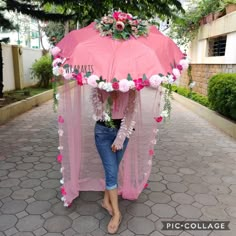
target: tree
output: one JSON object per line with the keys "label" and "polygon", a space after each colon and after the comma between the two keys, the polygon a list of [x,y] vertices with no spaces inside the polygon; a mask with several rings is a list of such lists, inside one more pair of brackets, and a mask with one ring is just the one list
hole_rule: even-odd
{"label": "tree", "polygon": [[[156,16],[173,18],[177,18],[177,13],[183,11],[181,3],[177,0],[167,0],[163,1],[157,0],[127,0],[123,1],[117,0],[64,0],[66,1],[58,0],[44,0],[32,1],[28,3],[30,1],[22,0],[2,0],[2,2],[5,2],[5,10],[11,10],[19,12],[41,20],[47,20],[63,22],[70,20],[79,21],[81,25],[86,25],[93,21],[93,20],[101,17],[105,14],[112,10],[116,10],[120,9],[125,12],[130,12],[131,14],[139,16],[141,18],[151,18]],[[61,13],[53,13],[44,8],[50,4],[57,7],[61,7],[62,11]]]}

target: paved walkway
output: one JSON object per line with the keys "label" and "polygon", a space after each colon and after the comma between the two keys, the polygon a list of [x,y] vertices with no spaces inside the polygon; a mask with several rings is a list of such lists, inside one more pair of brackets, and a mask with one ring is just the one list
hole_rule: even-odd
{"label": "paved walkway", "polygon": [[[148,188],[144,190],[139,199],[133,202],[125,200],[120,201],[121,208],[124,216],[119,232],[121,236],[144,235],[158,236],[165,235],[176,235],[187,236],[191,235],[230,236],[236,236],[236,142],[210,125],[205,121],[175,102],[171,123],[166,125],[165,129],[161,128],[159,142],[153,163],[153,167]],[[69,209],[62,207],[59,190],[60,184],[59,165],[56,161],[57,149],[57,129],[56,116],[52,111],[52,103],[49,102],[18,117],[0,128],[0,236],[7,236],[11,235],[20,236],[73,236],[86,235],[99,236],[106,235],[106,226],[110,216],[100,207],[102,192],[84,192],[73,204]],[[175,220],[229,220],[231,231],[226,232],[194,231],[185,232],[177,231],[162,231],[161,221],[166,219]]]}

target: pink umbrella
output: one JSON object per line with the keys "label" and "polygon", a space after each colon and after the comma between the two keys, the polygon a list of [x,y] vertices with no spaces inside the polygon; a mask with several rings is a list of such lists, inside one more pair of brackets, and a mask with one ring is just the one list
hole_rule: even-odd
{"label": "pink umbrella", "polygon": [[[95,76],[88,80],[88,83],[94,87],[99,85],[93,81],[102,76],[102,82],[117,82],[128,78],[128,77],[135,81],[145,76],[148,80],[155,75],[170,76],[169,79],[176,80],[180,75],[181,71],[187,67],[187,62],[183,60],[185,56],[171,39],[161,33],[155,26],[150,26],[148,37],[131,38],[128,40],[112,40],[111,37],[102,37],[95,28],[95,23],[91,23],[90,25],[79,30],[72,31],[61,40],[57,46],[61,51],[59,55],[67,60],[63,64],[69,66],[66,71],[68,80],[71,76],[70,72],[73,72],[76,67],[78,72],[84,73],[89,72]],[[161,78],[156,78],[155,84],[151,79],[151,87],[156,87],[163,81],[165,77]],[[145,83],[146,87],[150,83]]]}
{"label": "pink umbrella", "polygon": [[[77,79],[78,86],[72,87],[68,82],[60,92],[59,115],[58,120],[60,141],[58,161],[62,163],[61,171],[63,176],[61,192],[63,196],[62,199],[67,207],[79,194],[79,191],[102,191],[104,187],[104,181],[101,163],[95,148],[90,147],[94,145],[93,136],[94,122],[89,120],[91,107],[89,101],[88,91],[89,86],[81,86],[86,84],[109,92],[115,90],[125,93],[130,89],[140,90],[145,87],[153,87],[157,90],[146,90],[139,92],[139,114],[136,121],[135,133],[131,138],[120,168],[119,191],[123,198],[136,199],[145,187],[151,171],[152,159],[158,131],[156,126],[165,116],[167,111],[162,112],[160,103],[162,92],[160,84],[163,82],[172,83],[180,76],[181,71],[188,66],[184,59],[185,55],[178,48],[173,41],[161,33],[155,26],[151,26],[147,35],[139,37],[136,25],[139,21],[135,19],[133,23],[135,24],[133,37],[126,40],[115,40],[111,36],[103,37],[98,31],[100,23],[93,23],[82,29],[73,31],[65,36],[52,51],[54,55],[53,70],[56,76],[63,75],[65,79]],[[116,12],[113,17],[102,19],[117,23],[121,28],[117,30],[113,26],[105,32],[99,31],[103,34],[110,34],[111,30],[121,35],[125,21],[129,21],[132,17],[128,14],[121,14],[121,19]],[[146,32],[145,27],[140,30]],[[124,22],[122,17],[127,17]]]}

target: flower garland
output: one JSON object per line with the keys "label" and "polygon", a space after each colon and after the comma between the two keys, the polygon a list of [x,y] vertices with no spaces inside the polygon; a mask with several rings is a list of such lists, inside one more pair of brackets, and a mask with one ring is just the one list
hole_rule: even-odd
{"label": "flower garland", "polygon": [[110,14],[107,16],[102,17],[101,19],[95,20],[95,28],[100,32],[101,36],[109,36],[115,39],[122,40],[126,40],[132,37],[137,38],[141,36],[147,36],[148,34],[148,22],[137,18],[136,16],[132,16],[131,14],[122,12],[120,11],[115,11],[114,13]]}
{"label": "flower garland", "polygon": [[57,90],[58,81],[62,78],[66,80],[72,80],[77,81],[78,86],[82,86],[87,84],[94,88],[98,88],[105,91],[110,92],[114,91],[127,92],[131,89],[135,89],[138,91],[146,87],[158,88],[162,83],[167,84],[168,91],[165,92],[165,108],[168,112],[169,116],[171,109],[171,86],[180,76],[183,70],[188,69],[188,59],[185,57],[180,60],[178,64],[174,63],[172,66],[172,73],[168,73],[167,75],[160,74],[152,75],[149,79],[145,74],[140,78],[133,79],[129,73],[127,76],[127,78],[119,80],[117,78],[113,78],[112,81],[108,81],[101,76],[95,74],[91,74],[91,72],[81,73],[75,69],[68,73],[67,67],[68,69],[69,65],[67,64],[63,65],[66,59],[62,58],[58,56],[61,50],[57,47],[55,47],[50,51],[54,57],[53,64],[52,62],[54,78],[53,80],[54,98],[54,110],[56,111],[57,109],[59,97]]}

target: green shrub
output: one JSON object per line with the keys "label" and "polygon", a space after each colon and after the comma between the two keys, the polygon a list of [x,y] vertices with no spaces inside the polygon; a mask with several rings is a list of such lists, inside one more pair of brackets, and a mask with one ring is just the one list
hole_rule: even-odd
{"label": "green shrub", "polygon": [[191,99],[199,103],[204,106],[209,107],[209,102],[207,97],[203,95],[195,93],[194,91],[191,96]]}
{"label": "green shrub", "polygon": [[48,88],[51,80],[53,76],[52,71],[52,61],[51,56],[47,55],[45,55],[40,58],[40,59],[35,61],[35,62],[32,66],[32,72],[31,74],[33,78],[36,77],[39,81],[38,85],[39,87]]}
{"label": "green shrub", "polygon": [[214,76],[209,80],[208,87],[208,96],[211,107],[216,111],[225,116],[234,119],[232,120],[236,120],[236,74],[219,74]]}
{"label": "green shrub", "polygon": [[[208,97],[201,94],[195,92],[191,92],[190,89],[184,88],[185,87],[181,87],[174,85],[172,85],[172,91],[177,93],[183,96],[195,101],[200,104],[207,107],[210,107],[209,100],[208,102]],[[168,87],[164,84],[163,85],[164,87]]]}

